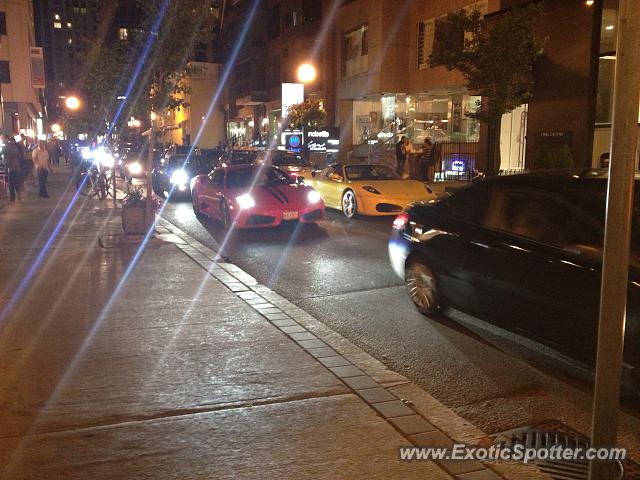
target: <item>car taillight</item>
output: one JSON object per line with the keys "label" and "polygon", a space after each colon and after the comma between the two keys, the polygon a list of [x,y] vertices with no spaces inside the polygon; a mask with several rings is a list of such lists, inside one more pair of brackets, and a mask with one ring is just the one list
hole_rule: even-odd
{"label": "car taillight", "polygon": [[404,212],[400,214],[394,219],[393,226],[393,228],[402,231],[405,229],[409,221],[409,217],[408,213]]}

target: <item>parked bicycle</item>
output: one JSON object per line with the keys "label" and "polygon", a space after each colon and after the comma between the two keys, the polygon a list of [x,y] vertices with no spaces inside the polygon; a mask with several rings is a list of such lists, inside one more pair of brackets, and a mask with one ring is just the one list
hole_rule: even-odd
{"label": "parked bicycle", "polygon": [[99,158],[96,161],[86,162],[81,166],[76,181],[76,188],[81,194],[91,198],[97,198],[102,201],[108,196],[113,197],[115,189],[116,176],[115,175],[113,161],[109,162]]}

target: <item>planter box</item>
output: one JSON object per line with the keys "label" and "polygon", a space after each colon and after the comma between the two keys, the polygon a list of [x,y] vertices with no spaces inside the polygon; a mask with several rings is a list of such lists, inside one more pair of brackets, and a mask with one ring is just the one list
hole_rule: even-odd
{"label": "planter box", "polygon": [[122,211],[122,224],[125,234],[138,235],[142,235],[146,233],[145,216],[145,207],[131,207],[123,206]]}

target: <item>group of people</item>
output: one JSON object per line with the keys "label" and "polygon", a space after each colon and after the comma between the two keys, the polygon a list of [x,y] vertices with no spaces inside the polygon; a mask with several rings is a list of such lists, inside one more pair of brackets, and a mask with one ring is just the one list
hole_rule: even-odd
{"label": "group of people", "polygon": [[421,153],[418,167],[420,180],[427,181],[433,181],[433,176],[436,157],[434,146],[430,138],[426,137],[421,148],[421,152],[417,152],[414,146],[407,136],[403,136],[396,144],[397,173],[400,178],[404,176],[408,155],[412,153]]}
{"label": "group of people", "polygon": [[15,136],[1,132],[0,139],[3,145],[2,154],[3,163],[8,173],[9,202],[20,201],[24,190],[26,180],[32,176],[34,171],[38,181],[39,197],[48,198],[47,181],[49,174],[52,170],[52,165],[59,165],[62,151],[56,140],[48,142],[41,140],[32,143],[26,140],[16,141]]}

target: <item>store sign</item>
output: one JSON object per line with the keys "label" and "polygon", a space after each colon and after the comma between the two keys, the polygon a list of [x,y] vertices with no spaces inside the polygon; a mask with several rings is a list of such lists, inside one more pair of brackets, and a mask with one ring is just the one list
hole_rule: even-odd
{"label": "store sign", "polygon": [[305,136],[306,142],[305,147],[311,152],[337,152],[339,148],[340,137],[339,128],[335,127],[325,127],[327,128],[320,129],[306,130]]}
{"label": "store sign", "polygon": [[304,84],[300,83],[282,83],[282,118],[284,119],[287,117],[289,110],[292,105],[298,104],[304,102]]}
{"label": "store sign", "polygon": [[40,47],[30,47],[31,69],[31,78],[32,88],[37,89],[41,89],[45,88],[45,73],[44,68],[43,49]]}
{"label": "store sign", "polygon": [[301,150],[304,143],[304,133],[302,130],[294,129],[296,130],[288,129],[283,131],[281,135],[281,145],[284,149],[289,150],[295,151],[297,152]]}

